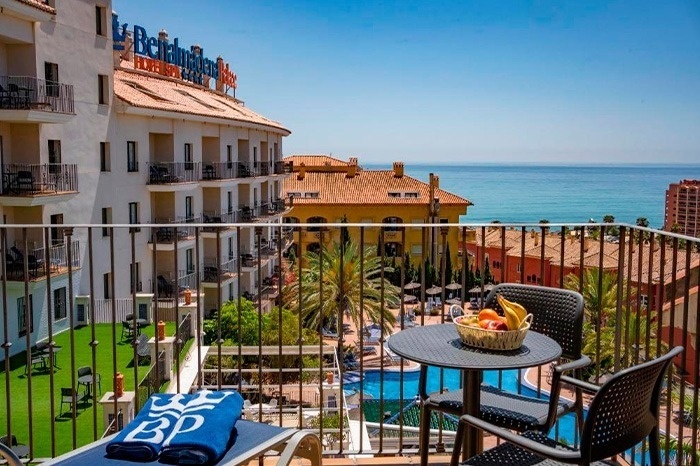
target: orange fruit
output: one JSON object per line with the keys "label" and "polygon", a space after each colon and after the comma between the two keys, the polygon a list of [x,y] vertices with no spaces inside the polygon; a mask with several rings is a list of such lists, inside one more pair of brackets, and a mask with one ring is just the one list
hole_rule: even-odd
{"label": "orange fruit", "polygon": [[490,324],[491,324],[492,320],[490,319],[483,319],[478,321],[479,326],[484,329],[487,329]]}
{"label": "orange fruit", "polygon": [[498,313],[494,310],[489,308],[485,308],[480,311],[478,315],[478,319],[479,321],[486,320],[499,320],[500,322],[500,317]]}

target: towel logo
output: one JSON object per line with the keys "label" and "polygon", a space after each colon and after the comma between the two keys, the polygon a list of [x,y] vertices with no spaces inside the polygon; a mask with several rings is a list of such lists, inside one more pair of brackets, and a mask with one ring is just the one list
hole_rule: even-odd
{"label": "towel logo", "polygon": [[153,396],[153,401],[148,414],[148,418],[144,419],[140,424],[134,426],[133,430],[126,435],[124,441],[137,441],[167,445],[179,434],[195,431],[204,425],[205,419],[202,414],[197,414],[198,411],[205,411],[212,410],[228,396],[232,396],[235,392],[222,392],[200,391],[190,397],[182,394],[178,394],[168,398],[162,398],[156,395]]}

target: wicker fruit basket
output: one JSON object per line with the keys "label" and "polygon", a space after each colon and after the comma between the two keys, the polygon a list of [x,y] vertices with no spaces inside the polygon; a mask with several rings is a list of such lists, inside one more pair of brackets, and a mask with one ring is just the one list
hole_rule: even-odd
{"label": "wicker fruit basket", "polygon": [[520,348],[530,326],[532,318],[532,314],[528,314],[518,330],[501,331],[484,329],[463,324],[461,321],[465,321],[470,317],[464,316],[455,318],[454,321],[456,328],[464,344],[473,347],[495,351],[510,351]]}

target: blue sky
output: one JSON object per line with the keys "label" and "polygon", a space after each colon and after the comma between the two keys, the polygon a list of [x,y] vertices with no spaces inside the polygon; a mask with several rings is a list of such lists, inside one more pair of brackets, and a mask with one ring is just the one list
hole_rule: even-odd
{"label": "blue sky", "polygon": [[499,0],[465,1],[312,1],[148,0],[113,0],[121,22],[143,26],[153,36],[163,27],[183,45],[200,43],[209,57],[224,56],[238,75],[237,95],[251,108],[286,125],[293,133],[283,142],[285,155],[296,153],[329,153],[342,158],[357,155],[362,163],[390,163],[395,160],[417,163],[551,162],[562,163],[700,163],[700,3],[695,0],[543,1]]}

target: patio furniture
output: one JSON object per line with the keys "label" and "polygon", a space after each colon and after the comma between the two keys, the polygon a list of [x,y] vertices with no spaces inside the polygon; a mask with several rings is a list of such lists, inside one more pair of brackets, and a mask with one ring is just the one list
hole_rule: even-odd
{"label": "patio furniture", "polygon": [[48,355],[40,351],[36,352],[31,353],[30,363],[25,368],[25,376],[29,373],[31,366],[31,372],[38,366],[40,366],[42,370],[46,370],[48,366],[47,365],[47,359]]}
{"label": "patio furniture", "polygon": [[95,374],[93,375],[91,367],[87,366],[79,367],[77,371],[78,378],[77,380],[79,388],[82,384],[85,387],[84,394],[87,398],[92,396],[92,388],[96,383],[101,396],[101,379],[100,374]]}
{"label": "patio furniture", "polygon": [[78,405],[86,396],[78,393],[74,388],[61,388],[61,402],[60,407],[59,416],[63,414],[63,405],[67,404],[70,412],[72,412],[74,406],[77,412]]}
{"label": "patio furniture", "polygon": [[158,295],[166,297],[172,297],[173,291],[173,285],[162,275],[157,275],[157,283]]}
{"label": "patio furniture", "polygon": [[126,337],[126,339],[133,338],[135,334],[134,329],[130,322],[126,320],[122,322],[122,331],[121,338],[123,341]]}
{"label": "patio furniture", "polygon": [[[562,357],[568,363],[555,365],[552,380],[552,390],[549,399],[539,398],[512,393],[489,385],[481,385],[481,417],[491,423],[502,427],[519,431],[534,430],[548,432],[560,416],[572,411],[576,413],[578,430],[583,426],[583,405],[581,389],[576,389],[575,401],[560,399],[560,380],[563,373],[573,371],[576,378],[581,378],[581,369],[591,363],[590,359],[582,354],[583,297],[578,293],[573,291],[546,287],[515,284],[499,284],[492,289],[485,302],[485,307],[500,310],[496,297],[499,293],[508,299],[522,304],[534,317],[531,329],[550,337],[562,347]],[[457,415],[462,414],[462,390],[456,390],[447,392],[430,394],[424,401],[425,410],[429,416],[430,411],[435,410]]]}
{"label": "patio furniture", "polygon": [[[519,435],[467,414],[461,418],[456,435],[451,465],[482,466],[500,464],[536,466],[541,465],[553,466],[563,464],[591,465],[616,464],[603,460],[627,451],[644,440],[648,440],[650,465],[661,466],[659,430],[659,402],[665,373],[673,358],[682,352],[683,348],[679,346],[672,349],[665,355],[650,361],[625,369],[615,374],[601,387],[566,376],[562,376],[563,381],[595,394],[583,427],[579,448],[575,449],[548,438],[544,431],[528,431]],[[507,441],[459,464],[460,447],[464,430],[470,424]]]}
{"label": "patio furniture", "polygon": [[29,453],[29,448],[27,445],[18,443],[17,439],[15,435],[11,435],[9,440],[7,436],[0,437],[0,444],[9,447],[12,452],[19,458],[26,457]]}
{"label": "patio furniture", "polygon": [[0,443],[0,458],[2,458],[6,461],[9,466],[24,466],[20,459],[13,451],[11,448],[4,444]]}
{"label": "patio furniture", "polygon": [[[267,453],[273,450],[280,454],[276,466],[286,466],[292,464],[293,457],[299,457],[309,460],[312,466],[321,466],[321,446],[319,438],[312,432],[274,426],[263,423],[241,419],[236,422],[234,429],[235,440],[232,445],[214,466],[233,466],[247,463],[256,458],[263,456],[268,457]],[[106,466],[163,465],[157,459],[150,462],[136,462],[105,457],[106,446],[115,436],[111,435],[43,463],[46,466],[58,465],[65,466],[92,464]]]}

